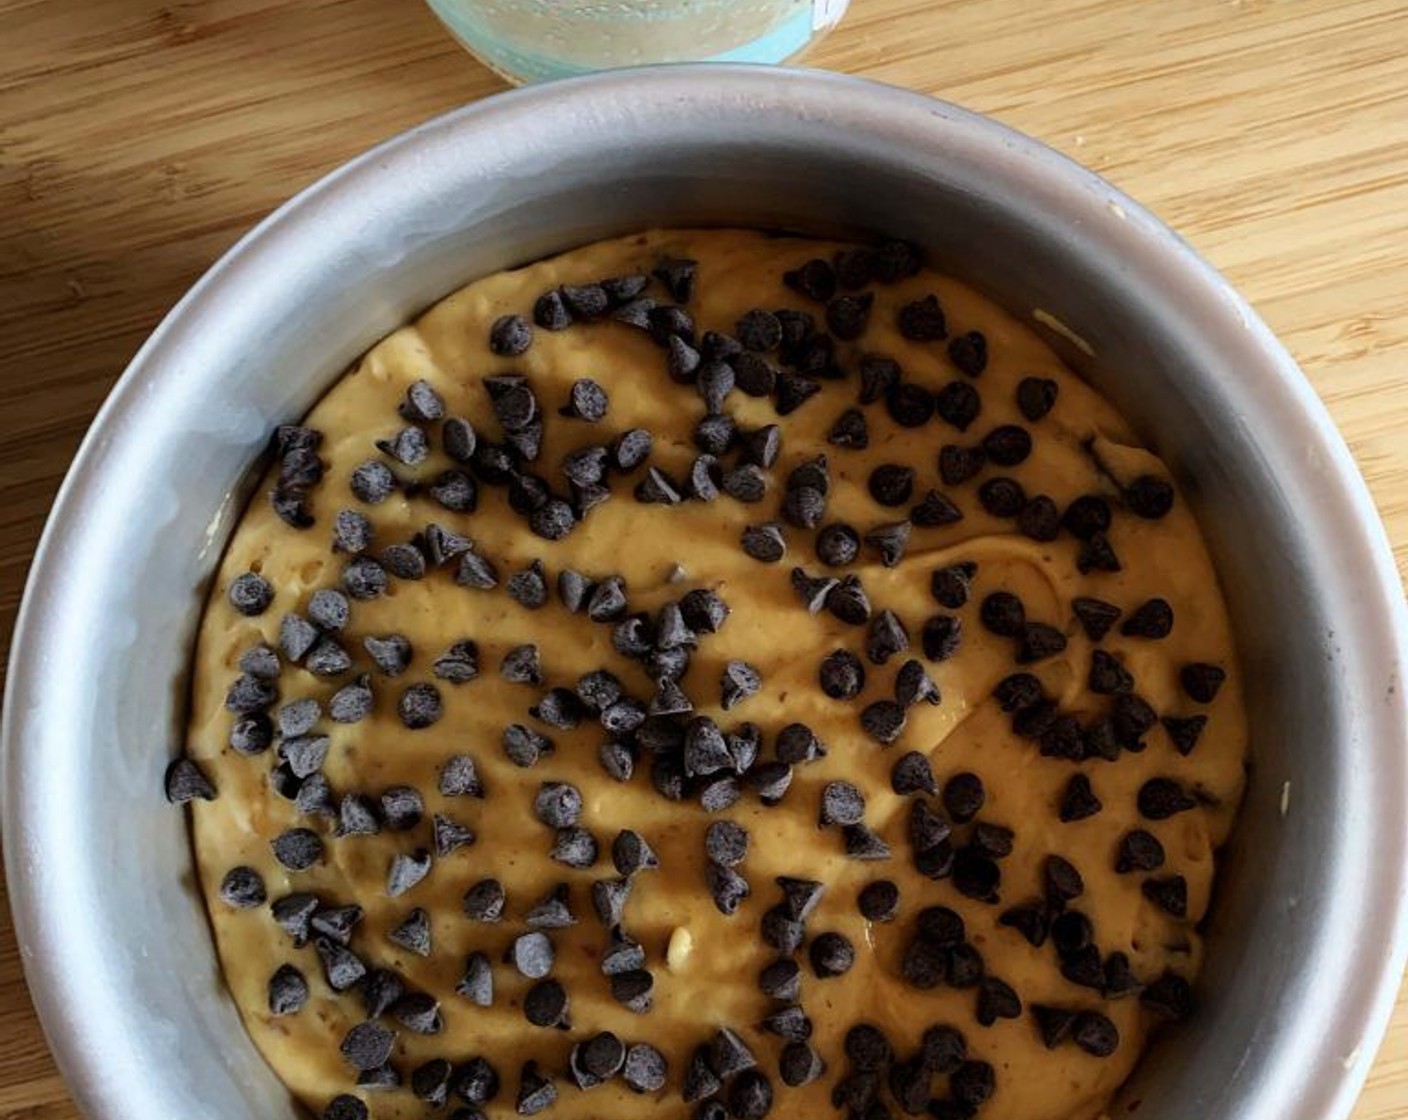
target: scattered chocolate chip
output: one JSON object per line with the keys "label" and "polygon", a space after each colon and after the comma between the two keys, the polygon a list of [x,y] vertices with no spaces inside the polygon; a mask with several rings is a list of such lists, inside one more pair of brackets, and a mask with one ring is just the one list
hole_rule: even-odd
{"label": "scattered chocolate chip", "polygon": [[855,963],[855,950],[851,942],[840,933],[828,931],[815,937],[809,947],[809,959],[814,974],[820,979],[830,978],[842,975],[849,971]]}
{"label": "scattered chocolate chip", "polygon": [[992,633],[1002,637],[1016,637],[1020,635],[1025,624],[1025,611],[1021,600],[1015,595],[1008,592],[999,591],[991,593],[983,600],[980,610],[980,618],[985,628]]}
{"label": "scattered chocolate chip", "polygon": [[[643,1042],[633,1044],[625,1052],[620,1071],[623,1081],[630,1090],[637,1093],[654,1093],[663,1088],[667,1080],[668,1062],[662,1053],[652,1045]],[[609,1052],[609,1044],[597,1043],[597,1055],[591,1059],[603,1069],[609,1059],[614,1059],[614,1051]],[[602,1036],[598,1035],[585,1045],[589,1048]]]}
{"label": "scattered chocolate chip", "polygon": [[310,992],[307,981],[302,972],[290,964],[283,964],[270,977],[267,987],[267,1005],[271,1015],[279,1016],[298,1013],[308,1000]]}
{"label": "scattered chocolate chip", "polygon": [[1187,916],[1187,883],[1182,875],[1174,875],[1165,877],[1146,879],[1141,885],[1144,896],[1167,913],[1180,919]]}
{"label": "scattered chocolate chip", "polygon": [[1043,543],[1053,541],[1060,535],[1060,514],[1053,500],[1045,495],[1038,495],[1027,502],[1017,517],[1017,530],[1030,539]]}
{"label": "scattered chocolate chip", "polygon": [[776,563],[782,559],[786,551],[786,544],[781,526],[775,522],[768,522],[757,525],[745,526],[741,540],[743,551],[752,558],[765,563]]}
{"label": "scattered chocolate chip", "polygon": [[828,330],[838,339],[845,341],[855,340],[863,333],[867,326],[874,299],[873,294],[867,293],[834,297],[826,304],[825,315]]}
{"label": "scattered chocolate chip", "polygon": [[429,956],[432,946],[432,935],[429,916],[424,909],[417,907],[411,911],[410,915],[388,933],[388,941],[422,957]]}
{"label": "scattered chocolate chip", "polygon": [[793,915],[787,904],[783,903],[770,908],[764,914],[760,923],[760,936],[764,943],[775,949],[784,956],[790,956],[800,948],[805,938],[805,927],[803,922]]}
{"label": "scattered chocolate chip", "polygon": [[1090,640],[1097,642],[1102,640],[1122,614],[1120,608],[1096,598],[1078,597],[1072,600],[1072,610]]}
{"label": "scattered chocolate chip", "polygon": [[750,893],[749,885],[743,877],[731,868],[719,863],[711,861],[706,868],[706,883],[716,906],[721,913],[727,916],[735,913],[742,902]]}
{"label": "scattered chocolate chip", "polygon": [[1059,856],[1049,855],[1044,862],[1042,872],[1045,896],[1050,904],[1059,909],[1082,894],[1084,890],[1084,882],[1079,872],[1070,862]]}
{"label": "scattered chocolate chip", "polygon": [[261,712],[254,712],[238,717],[232,725],[229,740],[231,748],[243,755],[256,755],[268,749],[272,742],[274,734],[272,722],[267,715]]}
{"label": "scattered chocolate chip", "polygon": [[695,1049],[685,1073],[681,1090],[684,1103],[690,1104],[713,1097],[723,1089],[723,1084],[712,1068],[708,1045],[701,1045]]}
{"label": "scattered chocolate chip", "polygon": [[1126,506],[1139,517],[1150,520],[1160,520],[1171,511],[1175,499],[1174,490],[1171,484],[1164,480],[1150,475],[1143,475],[1134,479],[1124,490],[1123,496]]}
{"label": "scattered chocolate chip", "polygon": [[306,828],[293,828],[283,832],[270,843],[275,859],[288,871],[297,872],[307,870],[321,859],[323,852],[323,844],[317,834]]}
{"label": "scattered chocolate chip", "polygon": [[1202,715],[1183,717],[1169,715],[1162,717],[1161,721],[1175,749],[1184,756],[1190,754],[1195,747],[1207,723],[1207,717]]}
{"label": "scattered chocolate chip", "polygon": [[844,623],[857,626],[865,623],[871,618],[871,606],[867,595],[858,577],[854,575],[846,575],[826,593],[824,605],[829,612]]}
{"label": "scattered chocolate chip", "polygon": [[355,1024],[344,1036],[340,1049],[344,1059],[357,1070],[368,1070],[380,1066],[388,1060],[395,1042],[395,1034],[380,1024],[370,1021]]}
{"label": "scattered chocolate chip", "polygon": [[248,909],[262,905],[266,901],[267,893],[263,879],[255,869],[247,866],[237,866],[232,868],[223,876],[218,889],[219,896],[224,903],[234,909]]}
{"label": "scattered chocolate chip", "polygon": [[731,821],[714,821],[708,827],[705,834],[705,850],[710,860],[725,867],[734,867],[746,858],[749,840],[747,831],[741,826]]}
{"label": "scattered chocolate chip", "polygon": [[181,756],[168,765],[164,777],[164,789],[167,800],[173,804],[183,804],[198,798],[207,801],[214,800],[217,795],[216,789],[199,765],[194,760]]}
{"label": "scattered chocolate chip", "polygon": [[781,958],[766,966],[759,972],[758,985],[763,994],[780,1001],[795,1001],[799,996],[801,979],[800,968],[794,960]]}
{"label": "scattered chocolate chip", "polygon": [[767,491],[767,479],[761,468],[753,464],[744,464],[725,471],[720,482],[720,486],[724,493],[737,500],[746,503],[755,503],[761,501]]}
{"label": "scattered chocolate chip", "polygon": [[1120,631],[1122,635],[1151,639],[1162,639],[1172,631],[1174,621],[1172,608],[1168,602],[1161,598],[1151,598],[1135,609],[1121,625]]}
{"label": "scattered chocolate chip", "polygon": [[844,850],[848,858],[864,861],[877,861],[889,859],[893,854],[890,846],[881,836],[863,823],[849,824],[843,828]]}
{"label": "scattered chocolate chip", "polygon": [[943,661],[949,659],[957,652],[962,640],[962,623],[958,617],[950,615],[936,615],[926,621],[921,631],[921,647],[926,658],[932,661]]}
{"label": "scattered chocolate chip", "polygon": [[346,991],[367,975],[366,967],[360,959],[348,949],[330,938],[319,937],[314,940],[314,946],[323,966],[325,979],[330,987],[337,992]]}
{"label": "scattered chocolate chip", "polygon": [[950,486],[960,485],[970,480],[980,472],[985,464],[986,458],[980,447],[965,448],[952,444],[946,444],[941,448],[938,461],[940,476],[945,485]]}
{"label": "scattered chocolate chip", "polygon": [[312,917],[319,907],[319,902],[315,895],[299,892],[278,898],[271,905],[271,914],[275,921],[291,939],[295,948],[301,948],[306,942],[310,932]]}
{"label": "scattered chocolate chip", "polygon": [[911,658],[903,664],[896,675],[894,689],[895,700],[903,708],[908,708],[921,701],[935,706],[941,702],[941,695],[938,687],[919,661]]}
{"label": "scattered chocolate chip", "polygon": [[336,833],[338,837],[374,835],[380,832],[381,826],[375,806],[370,799],[362,795],[351,793],[344,796],[340,804],[338,814],[339,821]]}
{"label": "scattered chocolate chip", "polygon": [[651,972],[641,969],[614,974],[610,977],[609,984],[613,999],[632,1013],[643,1014],[649,1011],[652,1005],[652,997],[654,981]]}
{"label": "scattered chocolate chip", "polygon": [[1004,477],[988,479],[979,487],[978,494],[979,502],[987,513],[994,517],[1003,518],[1014,518],[1019,516],[1027,504],[1026,492],[1016,480]]}
{"label": "scattered chocolate chip", "polygon": [[492,968],[488,959],[482,952],[474,952],[468,957],[465,972],[461,980],[456,985],[456,992],[480,1007],[492,1006],[494,993]]}
{"label": "scattered chocolate chip", "polygon": [[839,581],[831,577],[812,577],[801,568],[792,568],[790,576],[791,585],[801,598],[809,613],[815,614],[824,608],[831,593],[838,586]]}
{"label": "scattered chocolate chip", "polygon": [[903,381],[889,388],[885,399],[887,413],[896,424],[904,428],[918,428],[928,423],[936,411],[937,398],[921,385]]}
{"label": "scattered chocolate chip", "polygon": [[409,890],[421,881],[430,872],[432,861],[430,853],[422,848],[409,853],[399,853],[393,858],[389,867],[386,888],[388,896],[395,898]]}
{"label": "scattered chocolate chip", "polygon": [[[961,432],[966,431],[979,416],[982,408],[980,395],[969,382],[954,380],[942,386],[932,399],[932,407],[944,422]],[[946,477],[945,482],[950,485],[955,484]],[[982,452],[981,448],[974,451]]]}
{"label": "scattered chocolate chip", "polygon": [[1209,704],[1213,702],[1226,678],[1226,671],[1219,666],[1207,663],[1198,662],[1184,665],[1180,670],[1179,679],[1184,692],[1194,701],[1201,704]]}
{"label": "scattered chocolate chip", "polygon": [[890,568],[898,565],[908,545],[911,529],[910,522],[906,520],[878,526],[864,536],[864,542],[877,551],[884,566]]}
{"label": "scattered chocolate chip", "polygon": [[767,1076],[755,1069],[750,1069],[738,1075],[728,1087],[727,1104],[729,1115],[737,1120],[760,1120],[770,1111],[773,1101],[773,1089]]}
{"label": "scattered chocolate chip", "polygon": [[865,670],[861,660],[848,650],[837,649],[823,659],[819,668],[819,682],[822,690],[830,699],[849,700],[859,694],[865,683]]}
{"label": "scattered chocolate chip", "polygon": [[455,1068],[452,1078],[451,1091],[460,1099],[471,1105],[484,1103],[497,1095],[500,1083],[498,1074],[494,1067],[483,1057],[475,1057]]}
{"label": "scattered chocolate chip", "polygon": [[825,302],[831,299],[836,289],[836,276],[830,264],[824,259],[812,259],[795,269],[784,272],[783,281],[788,288],[816,302]]}
{"label": "scattered chocolate chip", "polygon": [[1104,533],[1095,533],[1087,540],[1083,542],[1077,557],[1077,568],[1083,575],[1093,571],[1118,572],[1123,567]]}
{"label": "scattered chocolate chip", "polygon": [[448,1060],[436,1058],[426,1062],[416,1068],[411,1074],[411,1089],[416,1098],[436,1108],[442,1107],[448,1101],[452,1067]]}
{"label": "scattered chocolate chip", "polygon": [[628,877],[609,880],[598,880],[592,884],[591,895],[594,909],[602,925],[608,928],[615,928],[623,922],[625,906],[631,893],[631,881]]}
{"label": "scattered chocolate chip", "polygon": [[520,1075],[520,1081],[515,1101],[515,1110],[519,1116],[531,1116],[543,1111],[555,1103],[558,1095],[556,1085],[552,1078],[541,1073],[536,1062],[530,1060],[523,1064]]}
{"label": "scattered chocolate chip", "polygon": [[887,700],[878,700],[863,709],[860,716],[861,725],[868,735],[882,745],[888,746],[896,741],[902,732],[907,721],[905,710],[897,703]]}
{"label": "scattered chocolate chip", "polygon": [[865,799],[859,789],[851,783],[843,781],[831,781],[824,786],[821,793],[819,820],[819,828],[831,825],[847,825],[859,823],[863,819],[865,808]]}
{"label": "scattered chocolate chip", "polygon": [[866,653],[869,660],[876,665],[884,665],[893,656],[909,648],[909,636],[903,624],[891,610],[885,609],[878,613],[872,621],[867,638]]}
{"label": "scattered chocolate chip", "polygon": [[321,1120],[368,1120],[369,1112],[366,1105],[358,1098],[349,1094],[343,1093],[336,1096],[331,1099],[321,1114]]}
{"label": "scattered chocolate chip", "polygon": [[989,432],[982,440],[982,448],[988,460],[997,465],[1007,467],[1015,466],[1025,461],[1031,455],[1032,443],[1030,435],[1025,429],[1017,425],[1002,425]]}
{"label": "scattered chocolate chip", "polygon": [[1137,803],[1141,815],[1150,820],[1165,820],[1181,812],[1196,808],[1197,800],[1188,794],[1178,782],[1166,778],[1153,778],[1146,782],[1138,792]]}
{"label": "scattered chocolate chip", "polygon": [[1019,664],[1028,664],[1054,656],[1065,650],[1067,643],[1064,633],[1049,624],[1034,622],[1025,622],[1021,628],[1016,659]]}
{"label": "scattered chocolate chip", "polygon": [[540,733],[521,724],[510,724],[503,732],[502,743],[505,754],[514,764],[525,768],[536,764],[540,759],[553,753],[555,748],[551,740]]}
{"label": "scattered chocolate chip", "polygon": [[1178,1019],[1186,1017],[1192,1009],[1193,999],[1191,987],[1186,979],[1174,973],[1167,971],[1144,988],[1140,996],[1140,1004],[1149,1011],[1168,1019]]}
{"label": "scattered chocolate chip", "polygon": [[537,326],[550,331],[562,331],[571,325],[572,319],[560,291],[554,289],[545,292],[536,299],[533,309],[533,319]]}

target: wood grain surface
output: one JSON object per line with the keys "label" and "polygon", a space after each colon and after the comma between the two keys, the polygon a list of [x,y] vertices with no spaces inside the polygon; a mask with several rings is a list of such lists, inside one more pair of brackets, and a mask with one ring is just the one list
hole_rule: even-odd
{"label": "wood grain surface", "polygon": [[[0,0],[0,642],[6,644],[30,558],[48,507],[78,442],[113,380],[172,303],[243,231],[295,191],[369,145],[437,113],[499,90],[502,83],[462,53],[415,0]],[[1162,215],[1232,279],[1295,353],[1346,435],[1388,526],[1402,572],[1408,569],[1408,38],[1408,7],[1394,0],[945,0],[855,0],[851,15],[810,61],[922,90],[996,116],[1083,161]],[[25,992],[7,905],[0,898],[0,1120],[70,1120],[77,1115],[53,1066]],[[1402,1001],[1355,1120],[1397,1120],[1408,1115],[1408,1003]]]}

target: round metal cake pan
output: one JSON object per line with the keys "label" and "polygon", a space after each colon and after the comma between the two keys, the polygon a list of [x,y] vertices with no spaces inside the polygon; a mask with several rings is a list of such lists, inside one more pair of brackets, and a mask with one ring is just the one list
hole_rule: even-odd
{"label": "round metal cake pan", "polygon": [[1159,1039],[1111,1112],[1121,1117],[1138,1102],[1140,1120],[1339,1120],[1349,1112],[1387,1020],[1404,960],[1407,850],[1403,595],[1380,523],[1350,455],[1300,371],[1244,301],[1164,225],[1091,173],[993,121],[896,89],[823,73],[699,65],[618,72],[505,94],[432,121],[368,153],[304,192],[241,240],[179,304],[135,358],[94,424],[61,491],[36,558],[13,644],[5,706],[3,820],[8,879],[28,980],[59,1065],[86,1113],[107,1120],[196,1115],[211,1120],[276,1120],[297,1111],[247,1038],[224,988],[198,895],[184,819],[160,797],[162,769],[181,744],[185,671],[204,590],[241,504],[249,469],[274,424],[299,417],[361,350],[443,294],[476,276],[602,236],[660,224],[720,223],[915,238],[947,269],[1057,332],[1073,364],[1133,419],[1182,480],[1211,540],[1240,636],[1254,741],[1250,793],[1220,876],[1197,1015]]}

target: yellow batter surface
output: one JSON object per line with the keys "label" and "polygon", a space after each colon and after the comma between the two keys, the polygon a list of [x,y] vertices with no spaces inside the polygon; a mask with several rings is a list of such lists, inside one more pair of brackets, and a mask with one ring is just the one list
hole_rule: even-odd
{"label": "yellow batter surface", "polygon": [[[1074,376],[1030,329],[960,284],[928,271],[873,289],[877,298],[863,337],[836,350],[848,375],[780,419],[771,400],[732,393],[725,406],[743,429],[779,423],[783,447],[764,500],[640,504],[631,494],[645,469],[612,480],[613,496],[557,543],[532,535],[500,487],[480,485],[477,512],[449,513],[422,491],[364,505],[348,489],[353,468],[383,458],[403,482],[430,481],[450,466],[435,423],[425,424],[432,451],[414,468],[390,462],[374,445],[407,425],[396,413],[411,384],[423,379],[487,441],[503,439],[482,378],[511,371],[528,377],[547,421],[538,472],[564,492],[563,454],[640,426],[655,434],[650,462],[682,481],[697,453],[690,434],[705,410],[697,392],[666,377],[663,352],[644,331],[608,319],[555,333],[538,329],[526,354],[496,358],[487,344],[491,324],[556,286],[650,271],[666,256],[699,262],[690,311],[700,327],[728,332],[749,308],[823,310],[783,285],[782,272],[841,247],[740,231],[662,231],[600,243],[470,284],[373,348],[308,415],[326,472],[308,498],[313,527],[296,532],[269,508],[270,475],[231,540],[198,639],[188,748],[220,793],[194,805],[195,848],[224,972],[252,1037],[290,1091],[317,1114],[340,1092],[360,1095],[377,1118],[432,1115],[410,1091],[410,1071],[429,1059],[489,1058],[503,1083],[486,1114],[512,1115],[522,1061],[533,1057],[558,1084],[551,1117],[687,1117],[678,1085],[695,1047],[725,1025],[745,1039],[774,1086],[774,1117],[836,1116],[829,1095],[847,1069],[841,1039],[859,1021],[881,1026],[902,1057],[913,1053],[926,1026],[949,1023],[996,1072],[996,1090],[979,1114],[990,1120],[1077,1120],[1098,1115],[1137,1061],[1155,1019],[1135,996],[1109,1000],[1062,977],[1052,943],[1036,948],[997,918],[1007,907],[1041,898],[1041,865],[1053,853],[1076,865],[1101,953],[1124,951],[1139,982],[1196,972],[1216,853],[1230,829],[1243,784],[1246,727],[1227,612],[1200,531],[1181,496],[1166,518],[1146,521],[1121,510],[1113,481],[1167,473],[1109,404]],[[697,587],[717,591],[732,611],[719,633],[702,638],[682,686],[725,729],[748,719],[762,728],[765,760],[781,727],[802,721],[825,743],[826,757],[797,767],[783,802],[769,808],[751,791],[719,815],[658,795],[643,757],[628,784],[611,779],[597,761],[606,734],[589,714],[575,730],[547,728],[528,714],[543,692],[605,666],[643,701],[654,691],[641,666],[612,651],[611,628],[565,610],[554,587],[561,570],[625,578],[631,611],[654,611]],[[423,794],[426,819],[411,830],[337,839],[334,818],[302,815],[269,787],[279,745],[253,757],[232,751],[226,697],[242,654],[262,641],[277,648],[281,618],[305,611],[315,589],[339,586],[347,556],[331,549],[334,516],[359,509],[374,526],[373,554],[437,524],[465,535],[501,576],[492,592],[457,586],[454,562],[353,607],[339,641],[356,667],[331,680],[285,664],[273,712],[299,698],[327,699],[362,673],[370,673],[373,714],[354,724],[318,721],[331,746],[322,767],[334,800],[408,784]],[[1163,641],[1121,635],[1118,623],[1099,644],[1134,674],[1137,690],[1161,715],[1208,715],[1206,730],[1186,757],[1154,726],[1142,752],[1078,763],[1043,757],[990,696],[998,680],[1025,668],[1063,708],[1087,722],[1110,703],[1086,688],[1093,647],[1070,603],[1092,595],[1129,611],[1155,595],[1172,604],[1176,624]],[[331,991],[311,942],[297,949],[264,905],[238,910],[220,899],[221,877],[241,864],[261,874],[270,902],[297,890],[366,911],[349,942],[358,957],[438,999],[443,1031],[420,1036],[387,1017],[401,1089],[360,1090],[338,1046],[365,1013],[360,997]],[[830,572],[815,558],[814,533],[784,525],[787,557],[762,564],[739,547],[744,527],[778,519],[787,470],[825,452],[832,481],[825,522],[843,521],[864,533],[907,512],[879,506],[866,489],[871,469],[886,462],[915,468],[915,503],[932,487],[946,492],[965,514],[955,525],[914,528],[901,563],[887,569],[868,546],[844,572]],[[941,342],[907,342],[895,327],[898,307],[937,293],[952,335],[980,329],[988,340],[981,415],[965,435],[936,418],[918,429],[897,426],[881,403],[865,406],[870,444],[863,451],[827,445],[827,431],[857,397],[856,356],[879,352],[900,362],[907,380],[936,390],[959,375]],[[979,774],[987,791],[979,819],[1014,830],[995,906],[916,872],[906,829],[912,799],[891,792],[890,768],[906,750],[927,754],[940,785],[961,770]],[[827,888],[805,930],[841,932],[857,949],[856,965],[843,977],[816,979],[803,946],[801,1000],[828,1072],[807,1087],[787,1089],[776,1074],[783,1040],[757,1027],[777,1005],[758,989],[757,974],[778,955],[759,938],[761,915],[780,900],[777,875],[815,878]],[[910,630],[911,650],[867,671],[865,690],[853,701],[830,700],[817,685],[820,660],[836,647],[864,654],[867,629],[804,610],[788,579],[794,565],[814,574],[858,574],[874,609],[891,608]],[[1083,493],[1105,493],[1117,511],[1108,536],[1123,570],[1079,574],[1073,536],[1038,544],[979,507],[976,486],[1000,473],[1065,506]],[[1016,989],[1023,1014],[980,1027],[972,990],[910,988],[899,969],[921,908],[957,909],[988,970]],[[662,867],[637,874],[623,921],[655,979],[652,1010],[638,1015],[615,1002],[597,963],[611,938],[592,912],[590,883],[611,877],[610,841],[624,827],[641,833]],[[552,932],[556,976],[570,993],[570,1030],[530,1026],[521,1005],[531,983],[502,960],[529,910],[558,882],[568,883],[577,925]],[[883,749],[859,728],[860,708],[891,695],[898,665],[919,651],[922,623],[939,612],[959,615],[964,639],[952,659],[926,663],[943,702],[914,705],[897,744]],[[638,1095],[617,1079],[584,1093],[566,1075],[571,1045],[601,1030],[658,1046],[670,1063],[666,1088]],[[549,859],[554,833],[534,816],[534,799],[543,781],[569,781],[583,793],[581,821],[602,846],[596,866],[578,871]],[[972,446],[992,427],[1016,422],[1034,435],[1031,458],[952,488],[940,485],[936,457],[945,442]],[[1173,918],[1144,896],[1141,874],[1116,874],[1116,845],[1131,828],[1152,831],[1187,884],[1187,919]],[[979,603],[999,589],[1017,593],[1030,619],[1054,624],[1069,640],[1064,652],[1030,666],[1014,665],[1014,645],[979,623]],[[732,917],[719,913],[705,884],[704,829],[719,817],[744,825],[752,842],[740,871],[752,892]],[[865,792],[865,821],[893,847],[890,860],[847,859],[839,829],[817,827],[822,786],[840,778]],[[1093,1057],[1069,1041],[1046,1049],[1029,1010],[1033,1004],[1106,1013],[1121,1035],[1113,1056]],[[385,892],[392,855],[427,848],[435,812],[471,828],[478,839],[437,860],[424,880],[396,899]],[[1198,795],[1198,807],[1155,822],[1141,818],[1136,793],[1152,777],[1171,777]],[[270,839],[293,826],[319,834],[324,854],[309,870],[288,872],[273,857]],[[427,729],[407,730],[396,712],[404,688],[419,681],[438,685],[444,717]],[[519,722],[551,737],[556,752],[529,769],[513,765],[500,745],[504,727]],[[929,593],[932,571],[964,561],[978,565],[968,604],[949,613]],[[574,381],[588,376],[607,390],[610,411],[595,425],[557,415]],[[469,885],[490,876],[504,883],[508,903],[498,924],[469,921],[460,902]],[[270,1014],[268,978],[289,962],[306,977],[311,996],[297,1014]],[[719,707],[719,675],[736,658],[761,672],[762,691],[725,714]],[[1212,704],[1195,704],[1179,686],[1179,668],[1190,661],[1220,664],[1229,677]],[[414,649],[408,671],[392,680],[373,668],[362,639],[397,633]],[[274,602],[256,618],[237,613],[226,599],[232,580],[253,570],[273,584]],[[896,882],[902,901],[895,921],[867,923],[856,907],[858,891],[879,877]],[[455,685],[433,677],[432,662],[464,638],[478,644],[479,678]],[[504,682],[498,665],[509,648],[531,641],[540,647],[544,686]],[[486,797],[442,797],[438,772],[458,753],[473,757]],[[505,580],[541,560],[551,593],[542,610],[526,610],[505,593]],[[1028,424],[1015,405],[1018,381],[1031,375],[1060,384],[1051,414]],[[455,992],[473,951],[492,962],[495,1004],[484,1009]],[[1056,808],[1072,774],[1086,773],[1103,810],[1063,824]],[[434,948],[422,958],[387,939],[417,906],[429,912]]]}

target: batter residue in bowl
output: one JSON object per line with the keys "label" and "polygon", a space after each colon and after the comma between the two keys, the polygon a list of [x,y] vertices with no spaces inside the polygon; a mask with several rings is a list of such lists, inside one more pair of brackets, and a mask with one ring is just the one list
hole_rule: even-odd
{"label": "batter residue in bowl", "polygon": [[1155,455],[1031,331],[897,244],[860,248],[734,231],[662,231],[598,244],[469,285],[372,349],[297,427],[281,429],[268,482],[234,534],[198,637],[188,755],[167,776],[171,795],[194,801],[195,847],[225,975],[254,1040],[300,1101],[330,1118],[535,1114],[565,1117],[899,1115],[1034,1120],[1095,1116],[1133,1066],[1154,1023],[1187,1011],[1215,860],[1240,798],[1246,730],[1226,610],[1198,528]]}

